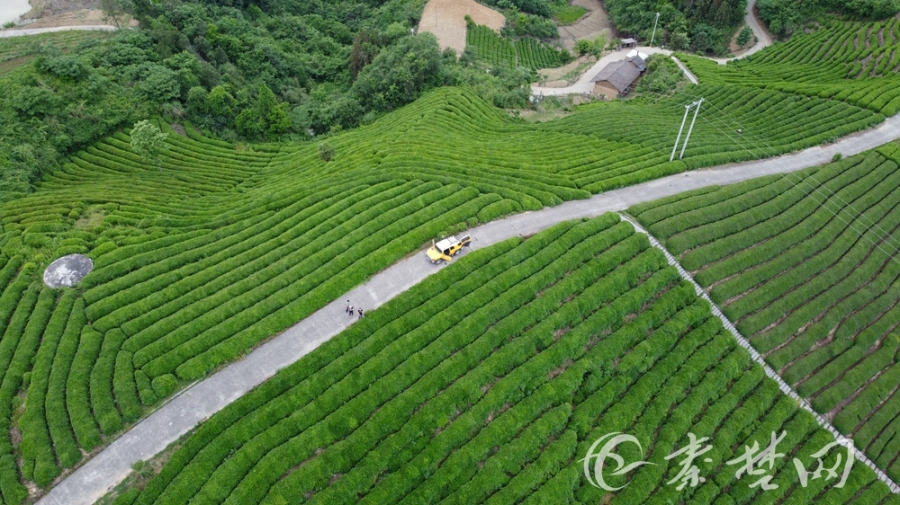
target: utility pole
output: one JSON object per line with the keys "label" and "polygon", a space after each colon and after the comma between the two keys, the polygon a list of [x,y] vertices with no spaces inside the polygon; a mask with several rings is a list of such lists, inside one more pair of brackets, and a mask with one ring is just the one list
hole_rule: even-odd
{"label": "utility pole", "polygon": [[677,149],[686,119],[688,115],[690,109],[693,104],[685,106],[686,109],[683,120],[677,136],[676,141],[670,156],[670,162],[673,161],[675,153]]}
{"label": "utility pole", "polygon": [[654,26],[651,38],[650,46],[652,47],[655,36],[655,32],[657,27],[658,21],[660,14],[661,13],[657,12],[654,24]]}
{"label": "utility pole", "polygon": [[700,100],[685,106],[685,113],[670,157],[670,162],[673,161],[675,153],[679,144],[681,135],[689,112],[691,108],[696,106],[695,113],[680,154],[679,159],[682,159],[698,114],[701,105],[704,99],[700,97]]}
{"label": "utility pole", "polygon": [[680,154],[679,159],[682,159],[690,137],[698,114],[702,103],[704,99],[700,97],[700,100],[696,102],[696,107],[694,116],[688,132],[683,146]]}

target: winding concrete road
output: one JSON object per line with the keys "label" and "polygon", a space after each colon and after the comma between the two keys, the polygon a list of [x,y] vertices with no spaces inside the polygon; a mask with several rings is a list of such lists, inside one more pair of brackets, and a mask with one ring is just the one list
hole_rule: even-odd
{"label": "winding concrete road", "polygon": [[[343,312],[347,301],[368,311],[375,309],[441,269],[426,261],[423,254],[416,254],[393,265],[258,348],[246,357],[188,388],[117,439],[61,482],[37,503],[44,505],[70,505],[91,504],[128,475],[134,462],[151,458],[198,424],[269,378],[278,370],[295,362],[352,324],[354,319]],[[684,173],[596,195],[589,199],[572,201],[538,211],[526,212],[480,226],[469,231],[476,238],[472,249],[486,247],[518,235],[531,235],[562,221],[599,215],[609,211],[621,211],[636,204],[707,186],[729,184],[776,173],[786,173],[829,162],[835,154],[852,155],[868,150],[900,137],[900,115],[889,118],[877,127],[824,147],[815,147],[793,154],[770,159]]]}

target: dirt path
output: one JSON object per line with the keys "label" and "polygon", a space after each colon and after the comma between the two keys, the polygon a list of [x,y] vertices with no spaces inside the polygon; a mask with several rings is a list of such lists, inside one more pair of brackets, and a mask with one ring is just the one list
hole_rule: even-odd
{"label": "dirt path", "polygon": [[575,6],[585,7],[590,13],[571,26],[560,26],[558,29],[560,39],[564,47],[570,50],[574,49],[577,40],[582,39],[591,39],[595,38],[599,35],[604,35],[609,41],[614,37],[615,31],[614,24],[612,23],[599,0],[575,0],[570,3]]}
{"label": "dirt path", "polygon": [[4,38],[20,36],[33,35],[43,33],[74,30],[89,31],[113,31],[117,29],[113,26],[105,25],[86,25],[84,26],[62,26],[42,28],[25,28],[4,30],[0,31],[0,38]]}
{"label": "dirt path", "polygon": [[756,17],[755,10],[756,0],[748,0],[746,12],[744,20],[746,24],[750,27],[757,40],[756,44],[745,51],[735,58],[712,58],[716,62],[723,65],[732,60],[742,58],[753,54],[773,44],[773,38],[765,28],[760,20]]}
{"label": "dirt path", "polygon": [[487,26],[497,31],[505,25],[506,21],[505,16],[499,12],[477,3],[473,0],[430,0],[425,6],[419,26],[419,32],[431,32],[437,37],[441,49],[452,48],[460,55],[465,50],[466,40],[466,27],[465,16],[469,14],[476,24]]}

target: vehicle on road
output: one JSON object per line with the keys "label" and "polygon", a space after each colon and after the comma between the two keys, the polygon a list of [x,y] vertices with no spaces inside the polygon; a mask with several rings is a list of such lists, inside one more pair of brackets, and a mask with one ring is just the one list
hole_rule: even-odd
{"label": "vehicle on road", "polygon": [[462,248],[470,245],[472,238],[469,234],[458,239],[453,236],[445,238],[437,242],[432,241],[432,246],[426,252],[427,258],[433,263],[443,260],[448,262],[452,261],[452,257],[458,254]]}

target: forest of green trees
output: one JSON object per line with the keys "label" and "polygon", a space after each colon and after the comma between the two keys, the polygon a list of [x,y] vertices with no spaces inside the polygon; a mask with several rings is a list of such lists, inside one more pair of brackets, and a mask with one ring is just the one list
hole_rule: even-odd
{"label": "forest of green trees", "polygon": [[[373,121],[378,115],[415,100],[424,90],[443,85],[465,85],[499,107],[522,107],[527,103],[530,75],[523,69],[481,68],[470,59],[441,52],[433,35],[414,34],[425,0],[264,0],[259,2],[182,0],[122,0],[121,6],[140,20],[140,28],[119,31],[113,38],[86,41],[65,52],[49,43],[35,49],[35,60],[0,78],[4,91],[0,99],[0,199],[31,190],[41,175],[53,169],[68,155],[133,122],[157,115],[190,122],[228,140],[273,141],[290,137],[300,139]],[[505,12],[546,21],[527,26],[551,25],[546,0],[498,1]]]}

